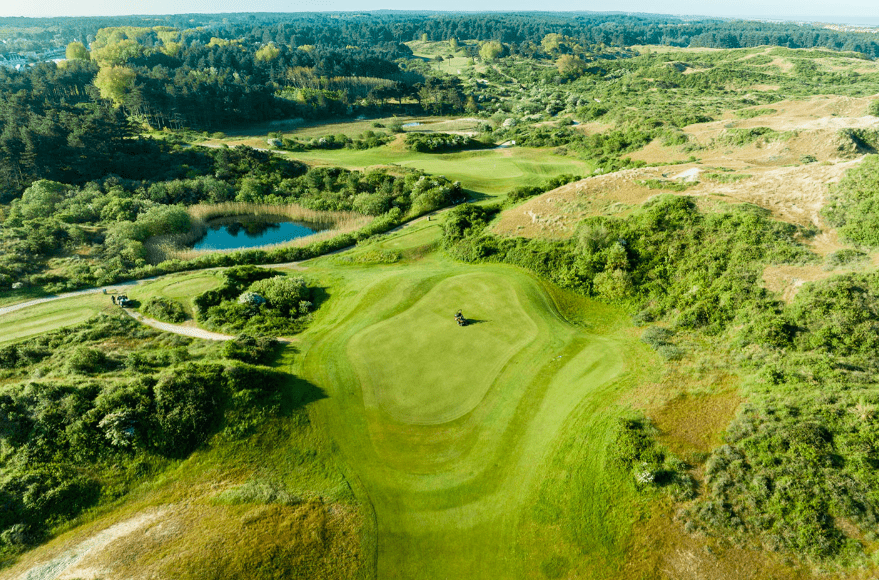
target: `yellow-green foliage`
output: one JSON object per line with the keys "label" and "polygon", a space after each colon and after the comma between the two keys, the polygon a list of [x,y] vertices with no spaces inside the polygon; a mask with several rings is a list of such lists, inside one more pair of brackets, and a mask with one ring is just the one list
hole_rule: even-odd
{"label": "yellow-green foliage", "polygon": [[90,60],[90,54],[83,44],[79,42],[72,42],[67,45],[65,56],[69,60]]}
{"label": "yellow-green foliage", "polygon": [[255,55],[255,59],[258,61],[268,62],[278,57],[280,53],[280,49],[272,43],[269,43],[256,51]]}

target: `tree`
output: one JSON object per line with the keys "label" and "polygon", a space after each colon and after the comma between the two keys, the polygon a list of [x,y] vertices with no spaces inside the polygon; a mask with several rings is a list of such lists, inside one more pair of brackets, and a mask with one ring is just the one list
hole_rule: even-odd
{"label": "tree", "polygon": [[549,33],[541,40],[541,45],[544,51],[549,54],[557,53],[559,51],[561,44],[565,39],[562,35],[555,33]]}
{"label": "tree", "polygon": [[482,44],[480,48],[480,56],[482,60],[488,62],[496,59],[503,53],[503,45],[498,41],[489,41]]}
{"label": "tree", "polygon": [[110,66],[101,68],[95,77],[94,84],[99,90],[102,98],[111,100],[116,107],[125,104],[126,98],[133,92],[136,75],[135,71],[123,66]]}
{"label": "tree", "polygon": [[580,57],[568,54],[559,57],[556,62],[556,65],[560,74],[564,76],[579,76],[586,68],[586,64]]}
{"label": "tree", "polygon": [[449,41],[449,45],[451,49],[456,51],[459,47],[459,43],[457,39],[458,38],[452,37]]}
{"label": "tree", "polygon": [[90,54],[83,44],[79,42],[70,42],[66,49],[66,56],[67,60],[90,60]]}
{"label": "tree", "polygon": [[255,56],[255,60],[263,62],[267,62],[272,60],[278,57],[280,53],[280,49],[272,43],[269,43],[256,51]]}

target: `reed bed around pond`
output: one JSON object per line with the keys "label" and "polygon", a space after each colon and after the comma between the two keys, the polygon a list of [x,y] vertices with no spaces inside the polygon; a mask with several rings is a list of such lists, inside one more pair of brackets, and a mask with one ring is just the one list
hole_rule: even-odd
{"label": "reed bed around pond", "polygon": [[326,240],[341,234],[353,232],[368,225],[374,218],[353,212],[337,211],[318,211],[293,204],[281,205],[229,202],[218,204],[201,204],[192,206],[187,209],[191,219],[191,228],[186,232],[155,237],[145,242],[148,258],[151,263],[158,263],[170,259],[189,260],[208,253],[240,251],[238,247],[223,250],[211,249],[197,250],[190,247],[205,235],[211,224],[235,221],[292,221],[315,225],[321,230],[311,235],[293,239],[285,242],[260,246],[261,250],[285,247],[299,247]]}

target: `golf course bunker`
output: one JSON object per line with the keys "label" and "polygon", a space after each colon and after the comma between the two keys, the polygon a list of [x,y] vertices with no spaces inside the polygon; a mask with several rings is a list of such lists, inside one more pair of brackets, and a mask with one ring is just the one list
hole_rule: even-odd
{"label": "golf course bunker", "polygon": [[[506,363],[536,336],[538,328],[523,308],[516,290],[505,278],[485,273],[474,273],[450,277],[439,282],[409,308],[393,317],[366,328],[353,337],[348,348],[349,356],[365,390],[371,390],[383,411],[403,423],[429,425],[451,421],[471,411],[483,398]],[[470,323],[462,328],[454,321],[454,315],[460,308]]]}

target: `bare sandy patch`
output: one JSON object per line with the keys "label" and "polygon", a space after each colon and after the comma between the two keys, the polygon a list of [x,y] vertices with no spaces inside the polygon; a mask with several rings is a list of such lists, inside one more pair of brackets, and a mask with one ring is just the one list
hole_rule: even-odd
{"label": "bare sandy patch", "polygon": [[825,204],[830,185],[837,183],[848,170],[860,163],[861,159],[832,164],[811,164],[803,166],[771,168],[750,168],[754,173],[752,177],[732,183],[720,183],[705,181],[686,191],[690,195],[719,195],[736,201],[754,204],[769,210],[777,219],[800,225],[822,227],[823,222],[819,213]]}
{"label": "bare sandy patch", "polygon": [[745,88],[746,91],[765,92],[772,92],[777,91],[781,88],[780,85],[762,84],[755,84],[749,86]]}
{"label": "bare sandy patch", "polygon": [[771,291],[780,294],[784,301],[791,302],[804,284],[825,279],[840,272],[827,271],[820,265],[795,266],[791,265],[774,265],[766,267],[763,273],[764,286]]}
{"label": "bare sandy patch", "polygon": [[[20,580],[61,580],[79,578],[84,580],[103,577],[103,570],[90,568],[87,563],[91,559],[97,557],[106,552],[112,543],[120,541],[139,530],[152,524],[166,513],[167,509],[153,509],[113,525],[74,545],[66,545],[62,552],[41,564],[35,565],[18,574]],[[9,578],[14,577],[10,575],[2,575]],[[15,572],[15,567],[8,572]]]}

